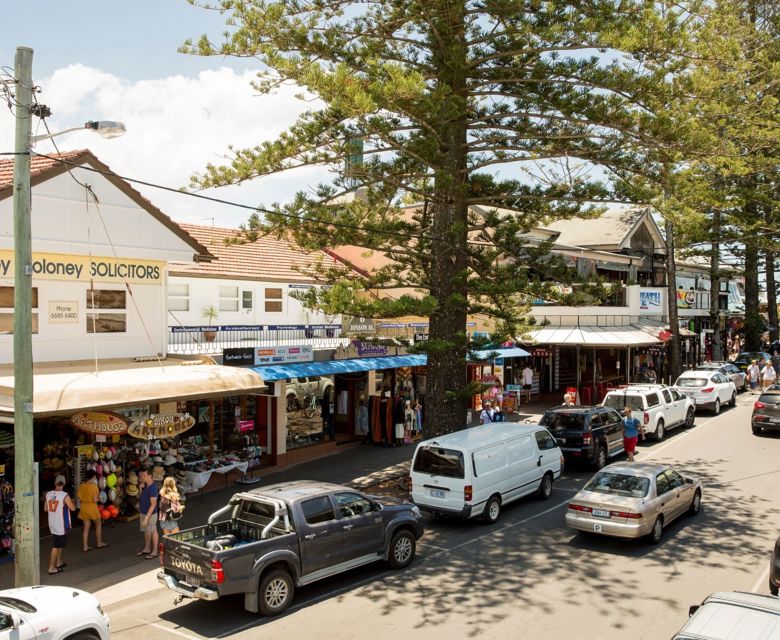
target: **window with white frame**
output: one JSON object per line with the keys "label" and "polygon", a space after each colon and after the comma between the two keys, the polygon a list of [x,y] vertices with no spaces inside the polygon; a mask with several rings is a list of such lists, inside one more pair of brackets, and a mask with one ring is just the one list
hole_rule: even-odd
{"label": "window with white frame", "polygon": [[253,308],[253,291],[249,290],[243,290],[242,292],[241,309],[247,311],[251,311]]}
{"label": "window with white frame", "polygon": [[239,286],[219,286],[219,310],[226,312],[234,312],[239,310]]}
{"label": "window with white frame", "polygon": [[189,297],[190,293],[189,288],[189,284],[181,283],[168,283],[168,311],[190,311],[190,301]]}
{"label": "window with white frame", "polygon": [[282,288],[264,288],[265,302],[265,312],[283,312],[283,292]]}

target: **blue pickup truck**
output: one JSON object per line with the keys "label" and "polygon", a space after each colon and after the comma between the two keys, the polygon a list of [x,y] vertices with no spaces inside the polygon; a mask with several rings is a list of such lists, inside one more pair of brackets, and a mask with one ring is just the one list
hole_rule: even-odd
{"label": "blue pickup truck", "polygon": [[183,597],[213,601],[227,595],[244,593],[244,609],[268,615],[280,614],[291,605],[295,588],[375,561],[384,560],[393,568],[403,569],[413,561],[418,541],[424,533],[421,513],[415,505],[367,495],[348,487],[312,481],[297,481],[268,486],[234,495],[226,506],[210,516],[207,524],[165,536],[160,544],[161,572],[157,575],[160,582]]}

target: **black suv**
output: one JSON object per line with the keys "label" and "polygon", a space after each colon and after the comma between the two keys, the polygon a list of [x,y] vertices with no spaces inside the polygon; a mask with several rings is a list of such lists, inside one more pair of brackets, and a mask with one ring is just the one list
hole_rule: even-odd
{"label": "black suv", "polygon": [[589,463],[600,469],[606,465],[608,458],[624,451],[622,435],[622,419],[619,413],[612,408],[599,406],[559,406],[546,411],[539,423],[546,427],[556,439],[563,454],[569,460],[581,460]]}

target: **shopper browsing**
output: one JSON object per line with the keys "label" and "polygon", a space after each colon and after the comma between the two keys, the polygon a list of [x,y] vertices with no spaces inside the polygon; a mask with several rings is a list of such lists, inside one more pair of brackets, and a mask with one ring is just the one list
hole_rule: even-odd
{"label": "shopper browsing", "polygon": [[140,529],[144,534],[144,548],[135,554],[150,559],[158,557],[157,549],[159,538],[157,530],[159,491],[148,468],[144,468],[139,473],[139,479],[143,486],[139,500],[140,510]]}
{"label": "shopper browsing", "polygon": [[162,488],[159,493],[159,521],[163,536],[179,532],[179,526],[178,521],[182,514],[184,508],[180,501],[181,499],[173,477],[168,475],[164,480]]}
{"label": "shopper browsing", "polygon": [[78,518],[82,520],[83,526],[82,538],[83,544],[83,551],[86,552],[93,548],[88,545],[89,533],[90,529],[94,524],[96,540],[96,546],[98,549],[107,547],[109,545],[104,543],[102,537],[102,519],[98,507],[99,490],[96,477],[95,469],[91,469],[86,472],[86,479],[79,487],[77,496],[79,501],[80,507]]}
{"label": "shopper browsing", "polygon": [[66,480],[62,474],[55,477],[54,489],[46,493],[44,503],[44,509],[48,516],[48,524],[52,537],[52,547],[48,571],[48,575],[54,575],[62,571],[66,565],[62,560],[63,550],[67,544],[67,538],[71,525],[71,519],[70,512],[76,510],[76,505],[64,488]]}

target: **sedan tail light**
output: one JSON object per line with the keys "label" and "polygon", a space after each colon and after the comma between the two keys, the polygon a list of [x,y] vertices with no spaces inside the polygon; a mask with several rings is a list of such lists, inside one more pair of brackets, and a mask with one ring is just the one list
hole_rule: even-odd
{"label": "sedan tail light", "polygon": [[714,387],[709,387],[702,389],[702,393],[711,393],[714,391]]}
{"label": "sedan tail light", "polygon": [[473,499],[473,487],[470,485],[468,485],[464,487],[464,499],[467,503]]}
{"label": "sedan tail light", "polygon": [[592,508],[587,506],[581,505],[574,503],[570,503],[568,506],[569,509],[576,511],[586,512],[588,513],[592,512]]}
{"label": "sedan tail light", "polygon": [[638,519],[642,518],[642,513],[634,513],[618,511],[611,511],[610,514],[613,517],[618,517],[632,519]]}
{"label": "sedan tail light", "polygon": [[757,400],[754,404],[754,408],[757,409],[762,409],[766,407],[765,403],[758,401]]}

